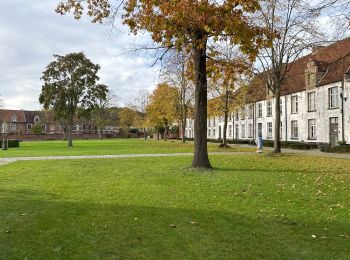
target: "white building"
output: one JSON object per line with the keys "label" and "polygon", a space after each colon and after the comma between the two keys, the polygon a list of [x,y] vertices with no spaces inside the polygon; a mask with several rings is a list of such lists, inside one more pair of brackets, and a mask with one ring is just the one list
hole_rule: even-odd
{"label": "white building", "polygon": [[[339,142],[345,142],[350,144],[350,37],[329,46],[315,49],[313,53],[297,60],[291,64],[282,88],[281,103],[281,137],[282,141],[310,143],[328,143],[335,145]],[[260,86],[250,90],[251,94],[247,96],[246,104],[240,111],[232,114],[229,118],[227,130],[227,138],[239,140],[254,140],[260,132],[264,140],[273,140],[274,134],[274,106],[275,98],[268,94],[266,87]],[[208,118],[207,129],[207,139],[221,139],[223,134],[223,117],[217,118]],[[193,139],[193,119],[188,119],[185,136]]]}

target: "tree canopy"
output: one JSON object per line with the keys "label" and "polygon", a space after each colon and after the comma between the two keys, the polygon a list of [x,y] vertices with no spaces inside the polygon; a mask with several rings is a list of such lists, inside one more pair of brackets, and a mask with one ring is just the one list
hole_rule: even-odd
{"label": "tree canopy", "polygon": [[108,91],[107,86],[96,83],[100,78],[97,76],[100,66],[91,62],[83,53],[71,53],[63,56],[54,54],[55,60],[48,65],[43,73],[42,79],[44,82],[41,93],[39,97],[39,102],[47,109],[51,108],[55,114],[56,120],[66,122],[68,129],[68,145],[72,147],[72,128],[74,115],[78,107],[87,108],[92,108],[98,100],[105,99]]}

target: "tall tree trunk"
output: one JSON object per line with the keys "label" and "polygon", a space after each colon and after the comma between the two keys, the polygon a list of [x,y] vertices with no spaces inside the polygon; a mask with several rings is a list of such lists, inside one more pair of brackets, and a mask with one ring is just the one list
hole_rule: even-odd
{"label": "tall tree trunk", "polygon": [[[193,48],[193,54],[195,74],[195,100],[194,141],[194,155],[192,163],[192,167],[199,168],[210,169],[211,167],[210,162],[208,157],[207,142],[207,85],[206,62],[206,43],[202,43],[199,45],[195,45]],[[204,36],[202,32],[198,32],[196,36],[196,40],[203,40]]]}
{"label": "tall tree trunk", "polygon": [[146,133],[146,128],[143,128],[144,134],[144,140],[148,139],[147,138]]}
{"label": "tall tree trunk", "polygon": [[71,115],[69,119],[68,123],[69,121],[67,128],[67,133],[68,143],[68,147],[72,147],[73,145],[72,137],[73,123],[73,117],[75,115],[72,115],[72,117]]}
{"label": "tall tree trunk", "polygon": [[224,119],[223,134],[223,139],[222,143],[223,147],[226,147],[227,145],[227,133],[228,117],[228,112],[229,111],[225,110],[224,115]]}
{"label": "tall tree trunk", "polygon": [[281,153],[281,149],[280,130],[281,119],[280,106],[280,88],[276,88],[275,95],[275,117],[274,136],[274,148],[273,152],[276,153]]}
{"label": "tall tree trunk", "polygon": [[168,140],[167,139],[168,131],[167,127],[167,123],[165,121],[164,126],[165,130],[164,131],[164,141]]}
{"label": "tall tree trunk", "polygon": [[156,139],[159,140],[159,127],[156,127]]}
{"label": "tall tree trunk", "polygon": [[98,135],[99,139],[103,139],[103,134],[102,127],[99,127],[98,130]]}
{"label": "tall tree trunk", "polygon": [[186,141],[185,135],[186,127],[186,119],[185,117],[182,121],[181,125],[182,139],[182,143],[185,143]]}
{"label": "tall tree trunk", "polygon": [[71,125],[69,125],[67,131],[68,129],[67,133],[68,145],[68,147],[72,147],[73,146],[72,135],[72,130],[73,126]]}

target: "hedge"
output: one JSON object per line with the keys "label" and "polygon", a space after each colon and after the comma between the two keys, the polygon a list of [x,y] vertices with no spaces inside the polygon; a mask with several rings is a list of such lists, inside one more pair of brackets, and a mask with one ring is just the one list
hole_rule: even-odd
{"label": "hedge", "polygon": [[[8,148],[14,148],[19,147],[19,140],[8,140]],[[2,146],[2,140],[0,140],[0,150]]]}
{"label": "hedge", "polygon": [[323,146],[322,146],[320,150],[323,152],[334,153],[350,153],[350,145],[345,145],[333,146],[333,147],[329,145],[325,145]]}
{"label": "hedge", "polygon": [[[281,143],[281,147],[284,148],[297,149],[304,150],[319,149],[318,144],[309,143],[293,142],[288,142],[282,141]],[[236,140],[228,139],[227,142],[229,144],[238,144],[255,145],[255,141],[253,140]],[[274,145],[273,141],[271,140],[263,140],[263,146],[266,147],[273,147]],[[216,143],[220,143],[223,141],[219,139],[208,139],[208,142]],[[185,140],[193,141],[193,138],[188,138]]]}

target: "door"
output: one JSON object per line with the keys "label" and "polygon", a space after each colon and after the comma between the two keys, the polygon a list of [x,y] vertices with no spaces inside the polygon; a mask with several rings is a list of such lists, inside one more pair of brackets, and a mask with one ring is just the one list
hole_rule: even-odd
{"label": "door", "polygon": [[220,125],[219,128],[219,140],[220,140],[222,135],[221,130],[222,132],[221,128],[222,129]]}
{"label": "door", "polygon": [[329,134],[330,136],[329,140],[330,144],[332,147],[337,145],[338,141],[338,123],[338,119],[337,117],[333,117],[331,118],[330,119],[330,130]]}
{"label": "door", "polygon": [[258,123],[258,137],[262,137],[262,123]]}

